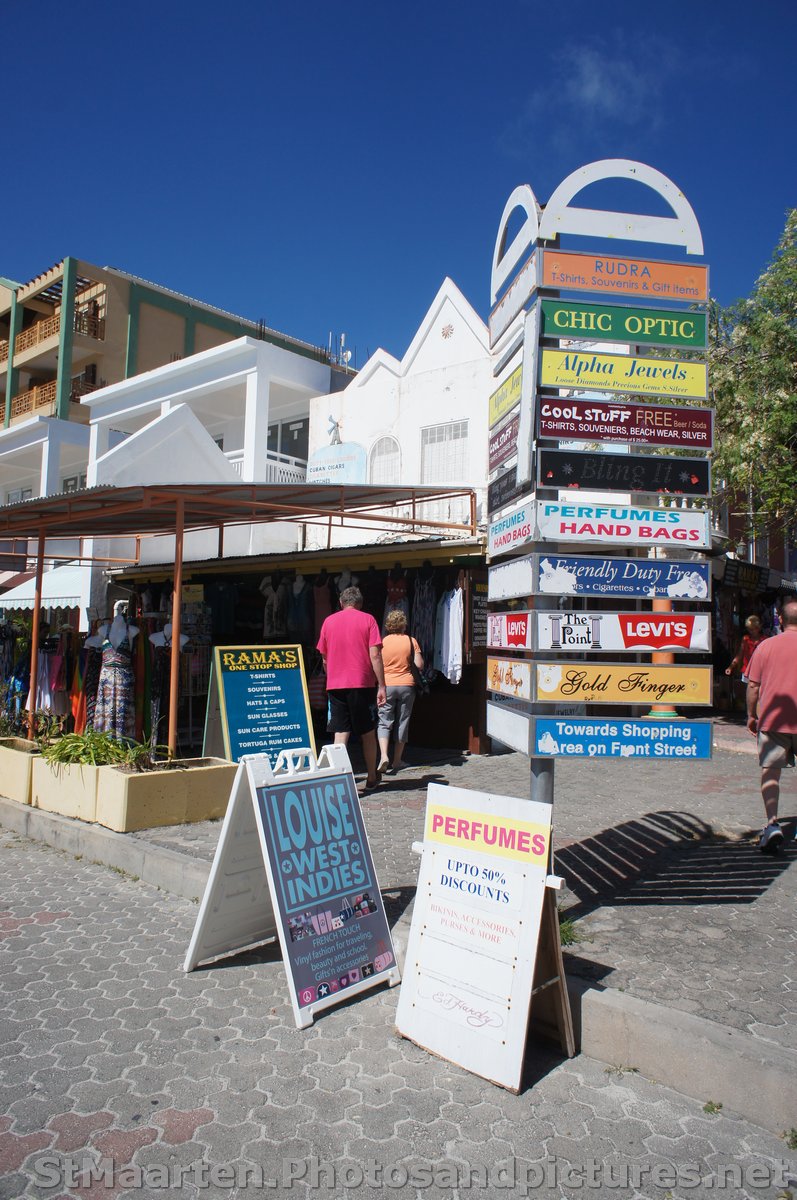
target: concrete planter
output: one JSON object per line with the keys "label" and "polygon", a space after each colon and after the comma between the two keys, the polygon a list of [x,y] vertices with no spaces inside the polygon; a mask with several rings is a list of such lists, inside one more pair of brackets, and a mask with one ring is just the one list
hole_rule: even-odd
{"label": "concrete planter", "polygon": [[34,756],[39,753],[37,743],[21,738],[12,737],[0,739],[0,794],[23,804],[31,804],[32,767]]}
{"label": "concrete planter", "polygon": [[50,812],[87,821],[94,821],[96,817],[96,802],[99,773],[112,768],[70,764],[49,764],[43,757],[34,757],[33,764],[31,806]]}
{"label": "concrete planter", "polygon": [[204,758],[180,760],[162,769],[132,772],[113,766],[98,768],[99,774],[94,821],[119,832],[219,818],[224,815],[237,766],[223,759]]}

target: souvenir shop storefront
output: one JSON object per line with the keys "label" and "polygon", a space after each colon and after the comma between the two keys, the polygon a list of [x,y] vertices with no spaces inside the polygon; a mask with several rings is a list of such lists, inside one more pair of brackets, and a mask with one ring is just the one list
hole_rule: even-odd
{"label": "souvenir shop storefront", "polygon": [[745,689],[737,673],[732,680],[724,673],[737,652],[745,631],[745,622],[751,615],[759,618],[764,635],[769,636],[778,631],[777,615],[779,604],[785,596],[797,596],[797,581],[792,577],[770,567],[747,562],[734,557],[727,556],[714,560],[713,623],[714,708],[721,711],[745,711]]}
{"label": "souvenir shop storefront", "polygon": [[[315,648],[323,619],[339,608],[338,598],[343,589],[354,584],[363,592],[364,606],[382,628],[387,612],[397,608],[407,615],[409,629],[421,647],[428,693],[417,695],[409,735],[410,746],[485,752],[487,576],[483,544],[475,539],[448,541],[425,539],[329,550],[184,564],[182,629],[190,636],[181,653],[179,740],[196,744],[197,724],[204,716],[213,646],[299,644],[302,648],[317,744],[325,740],[327,700],[321,657]],[[171,566],[156,569],[150,566],[115,570],[110,590],[115,596],[123,587],[137,625],[157,629],[172,592]]]}
{"label": "souvenir shop storefront", "polygon": [[[386,611],[395,606],[408,612],[413,633],[423,644],[431,695],[419,698],[411,738],[417,744],[484,750],[486,591],[483,548],[473,524],[456,528],[462,539],[440,541],[436,524],[416,517],[416,502],[471,496],[468,489],[341,487],[239,484],[216,487],[211,494],[194,485],[100,488],[0,508],[0,537],[36,538],[37,551],[30,624],[6,656],[18,710],[44,708],[61,718],[63,730],[95,730],[163,745],[184,756],[201,749],[213,646],[299,643],[303,650],[319,740],[323,740],[326,703],[320,658],[314,649],[321,620],[337,608],[340,590],[356,580],[380,626]],[[77,632],[76,612],[60,613],[57,629],[48,622],[43,568],[49,539],[72,537],[143,537],[149,534],[175,536],[175,562],[164,566],[111,565],[106,611],[93,613],[88,636]],[[385,530],[385,536],[396,537],[396,505],[402,503],[409,540],[344,550],[183,563],[183,538],[189,530],[218,528],[221,548],[225,526],[283,520],[310,522],[331,520]]]}

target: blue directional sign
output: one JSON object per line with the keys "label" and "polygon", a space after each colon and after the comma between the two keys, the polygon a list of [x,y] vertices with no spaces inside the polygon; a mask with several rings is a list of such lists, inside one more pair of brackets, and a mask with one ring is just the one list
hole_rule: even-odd
{"label": "blue directional sign", "polygon": [[590,556],[573,556],[550,553],[536,556],[536,594],[587,596],[620,596],[645,598],[662,597],[677,600],[706,600],[710,598],[711,569],[709,563],[663,559],[656,560],[636,558],[602,558]]}
{"label": "blue directional sign", "polygon": [[687,721],[678,719],[571,717],[535,717],[532,755],[540,757],[641,759],[667,761],[711,759],[712,750],[712,725],[710,721]]}

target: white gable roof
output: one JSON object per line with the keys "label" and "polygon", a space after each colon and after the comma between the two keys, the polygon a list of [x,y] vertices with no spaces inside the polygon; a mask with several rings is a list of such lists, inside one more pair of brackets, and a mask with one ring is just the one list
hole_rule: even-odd
{"label": "white gable roof", "polygon": [[129,485],[163,483],[237,483],[240,478],[208,432],[187,405],[178,405],[165,414],[161,415],[97,459],[95,484]]}

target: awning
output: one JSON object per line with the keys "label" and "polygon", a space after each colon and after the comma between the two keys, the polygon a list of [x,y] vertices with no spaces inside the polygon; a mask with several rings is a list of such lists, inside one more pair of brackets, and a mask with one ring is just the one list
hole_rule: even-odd
{"label": "awning", "polygon": [[[88,578],[89,566],[69,564],[54,569],[42,575],[42,608],[76,607],[80,605],[83,581]],[[0,596],[0,609],[33,609],[35,596],[35,576]]]}

